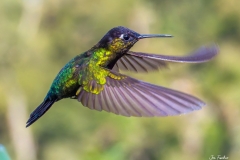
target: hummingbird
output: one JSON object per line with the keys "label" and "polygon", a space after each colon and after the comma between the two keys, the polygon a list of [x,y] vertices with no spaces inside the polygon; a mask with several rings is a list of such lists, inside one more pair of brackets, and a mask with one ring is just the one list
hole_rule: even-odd
{"label": "hummingbird", "polygon": [[197,98],[188,94],[177,91],[138,80],[119,72],[124,71],[129,71],[143,73],[154,71],[167,67],[169,63],[175,62],[184,63],[200,63],[208,61],[217,55],[219,49],[215,44],[207,47],[201,47],[189,55],[185,56],[171,56],[138,52],[129,51],[132,46],[141,39],[150,38],[173,37],[168,34],[140,34],[123,26],[118,26],[108,31],[99,42],[90,49],[78,55],[67,63],[59,72],[53,82],[46,96],[43,101],[31,114],[29,119],[26,124],[26,128],[32,124],[47,112],[54,103],[62,99],[67,98],[76,99],[84,106],[94,110],[111,112],[115,114],[130,117],[130,116],[139,117],[170,116],[184,114],[192,111],[201,109],[206,103]]}

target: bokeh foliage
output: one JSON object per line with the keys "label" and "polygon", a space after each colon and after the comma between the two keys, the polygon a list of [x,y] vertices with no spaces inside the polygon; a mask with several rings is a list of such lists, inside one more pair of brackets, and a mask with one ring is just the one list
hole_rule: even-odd
{"label": "bokeh foliage", "polygon": [[[239,46],[240,36],[240,1],[234,0],[197,0],[193,1],[187,0],[126,0],[116,1],[106,0],[98,1],[76,0],[25,0],[21,1],[9,0],[1,0],[0,5],[0,110],[0,143],[4,144],[13,159],[18,157],[14,145],[9,125],[8,110],[8,99],[19,93],[25,100],[28,114],[41,103],[53,79],[63,65],[76,55],[88,49],[93,45],[112,27],[122,25],[141,33],[168,33],[174,35],[174,39],[158,39],[144,40],[135,45],[132,50],[145,52],[178,55],[184,55],[202,45],[217,43],[220,49],[220,54],[211,62],[204,64],[172,64],[169,70],[163,70],[157,73],[139,74],[126,73],[136,78],[156,84],[183,91],[194,95],[204,100],[208,105],[200,111],[181,116],[162,118],[129,118],[118,116],[104,112],[96,112],[83,107],[76,101],[67,99],[55,104],[48,113],[32,126],[23,130],[31,130],[35,140],[37,159],[41,160],[64,159],[81,159],[88,160],[92,159],[105,160],[111,159],[118,160],[128,159],[135,160],[154,160],[165,159],[174,160],[207,159],[212,155],[226,155],[230,160],[239,159],[240,141],[240,88]],[[25,120],[20,127],[25,128]],[[20,110],[17,104],[14,110]],[[18,134],[20,139],[24,135]],[[17,115],[15,121],[19,120]]]}

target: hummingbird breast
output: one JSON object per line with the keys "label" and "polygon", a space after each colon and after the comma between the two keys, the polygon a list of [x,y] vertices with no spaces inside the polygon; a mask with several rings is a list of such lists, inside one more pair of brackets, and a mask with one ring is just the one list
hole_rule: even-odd
{"label": "hummingbird breast", "polygon": [[89,64],[98,65],[96,66],[106,67],[109,63],[115,59],[117,55],[116,53],[109,50],[102,48],[98,48],[100,49],[95,50],[93,53],[89,62]]}
{"label": "hummingbird breast", "polygon": [[[63,67],[54,80],[51,87],[48,95],[53,96],[57,96],[58,99],[66,98],[75,96],[77,91],[81,87],[86,91],[98,94],[103,88],[103,87],[106,82],[106,76],[108,75],[109,71],[105,69],[108,65],[109,64],[115,60],[117,56],[116,57],[117,54],[106,49],[102,48],[97,49],[90,52],[86,52],[78,56],[73,59]],[[96,84],[97,88],[92,88],[92,84]]]}

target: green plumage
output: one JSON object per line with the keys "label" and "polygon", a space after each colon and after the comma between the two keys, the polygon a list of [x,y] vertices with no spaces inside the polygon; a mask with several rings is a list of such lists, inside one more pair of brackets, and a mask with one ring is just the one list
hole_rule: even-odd
{"label": "green plumage", "polygon": [[78,82],[79,78],[79,67],[83,65],[86,58],[84,58],[85,53],[82,54],[76,57],[66,64],[60,71],[54,80],[47,95],[45,99],[51,98],[55,98],[59,99],[74,95],[74,91],[75,91],[77,86],[79,86]]}

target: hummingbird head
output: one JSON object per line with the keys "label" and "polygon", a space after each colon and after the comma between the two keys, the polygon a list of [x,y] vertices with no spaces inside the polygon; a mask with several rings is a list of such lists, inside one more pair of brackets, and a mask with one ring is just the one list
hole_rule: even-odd
{"label": "hummingbird head", "polygon": [[111,51],[119,54],[123,54],[127,52],[138,40],[145,38],[164,37],[172,37],[171,35],[163,34],[140,34],[125,27],[119,26],[120,27],[111,28],[113,29],[109,30],[107,34],[102,38],[98,44],[102,47],[106,48]]}

